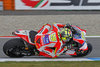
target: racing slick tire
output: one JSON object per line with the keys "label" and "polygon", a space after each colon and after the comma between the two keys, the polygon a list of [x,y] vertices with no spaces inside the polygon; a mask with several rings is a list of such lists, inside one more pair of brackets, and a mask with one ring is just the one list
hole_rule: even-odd
{"label": "racing slick tire", "polygon": [[12,40],[8,40],[4,45],[3,48],[3,52],[8,56],[14,58],[19,58],[24,56],[19,52],[20,50],[16,48],[20,48],[24,47],[24,43],[22,39],[10,39]]}
{"label": "racing slick tire", "polygon": [[76,55],[70,55],[73,57],[82,57],[87,55],[91,53],[92,49],[92,45],[90,43],[86,44],[88,45],[88,50],[83,52],[84,53],[80,52],[75,52],[78,54]]}

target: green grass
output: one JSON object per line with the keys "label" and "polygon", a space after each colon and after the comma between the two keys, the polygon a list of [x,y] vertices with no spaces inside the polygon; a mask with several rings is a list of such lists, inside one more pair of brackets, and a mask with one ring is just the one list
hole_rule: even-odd
{"label": "green grass", "polygon": [[61,62],[0,62],[0,67],[100,67],[100,61],[93,61],[87,62],[89,61],[83,62],[67,62],[61,61],[63,62],[59,61]]}

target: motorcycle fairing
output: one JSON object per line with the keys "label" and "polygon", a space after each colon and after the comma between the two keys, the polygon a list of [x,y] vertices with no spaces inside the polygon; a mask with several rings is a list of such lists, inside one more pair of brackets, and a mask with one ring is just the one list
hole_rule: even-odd
{"label": "motorcycle fairing", "polygon": [[[35,37],[35,41],[37,42],[35,42],[38,47],[38,49],[43,46],[46,45],[48,45],[52,43],[56,44],[57,42],[57,40],[52,39],[57,37],[55,36],[51,36],[57,33],[53,32],[50,32],[49,34],[49,32],[46,34],[37,34]],[[39,38],[41,43],[38,43],[38,42]]]}
{"label": "motorcycle fairing", "polygon": [[14,34],[18,36],[27,42],[33,45],[35,45],[35,43],[31,41],[30,34],[30,30],[22,30],[20,29],[14,32]]}
{"label": "motorcycle fairing", "polygon": [[[60,40],[58,34],[58,32],[52,30],[52,31],[49,32],[45,34],[40,34],[38,33],[35,38],[36,43],[37,47],[37,48],[40,52],[45,46],[45,51],[46,49],[46,48],[50,48],[47,50],[49,51],[48,54],[49,54],[51,48],[54,47],[55,49],[51,51],[54,51],[54,55],[58,53],[56,52],[60,50],[63,51],[65,49],[62,50],[60,46],[63,44]],[[42,43],[37,43],[38,38],[40,38],[41,42]],[[46,56],[45,52],[44,53],[42,52],[40,53],[44,56]],[[60,51],[59,53],[61,53]],[[47,40],[46,41],[46,39],[47,39]],[[41,48],[40,49],[40,47],[41,47]],[[43,48],[42,49],[42,47],[43,47]]]}

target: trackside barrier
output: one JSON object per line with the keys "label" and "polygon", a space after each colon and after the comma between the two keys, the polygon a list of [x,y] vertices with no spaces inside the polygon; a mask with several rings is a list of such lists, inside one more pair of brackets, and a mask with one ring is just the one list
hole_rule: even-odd
{"label": "trackside barrier", "polygon": [[6,10],[100,10],[100,0],[0,0],[1,1],[3,1],[3,9]]}
{"label": "trackside barrier", "polygon": [[100,0],[15,0],[15,10],[100,10]]}

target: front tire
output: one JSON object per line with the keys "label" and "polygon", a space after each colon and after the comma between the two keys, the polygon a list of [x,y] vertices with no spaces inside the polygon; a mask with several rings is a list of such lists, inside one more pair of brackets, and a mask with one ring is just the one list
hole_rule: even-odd
{"label": "front tire", "polygon": [[21,48],[24,47],[24,43],[22,39],[12,39],[8,41],[4,44],[3,49],[3,51],[7,56],[12,57],[17,57],[15,58],[23,57],[23,55],[21,55],[20,50],[17,48]]}
{"label": "front tire", "polygon": [[82,57],[87,55],[91,53],[92,51],[92,46],[89,42],[87,45],[88,45],[88,50],[86,51],[83,52],[85,53],[81,53],[81,52],[76,55],[70,55],[73,57]]}

